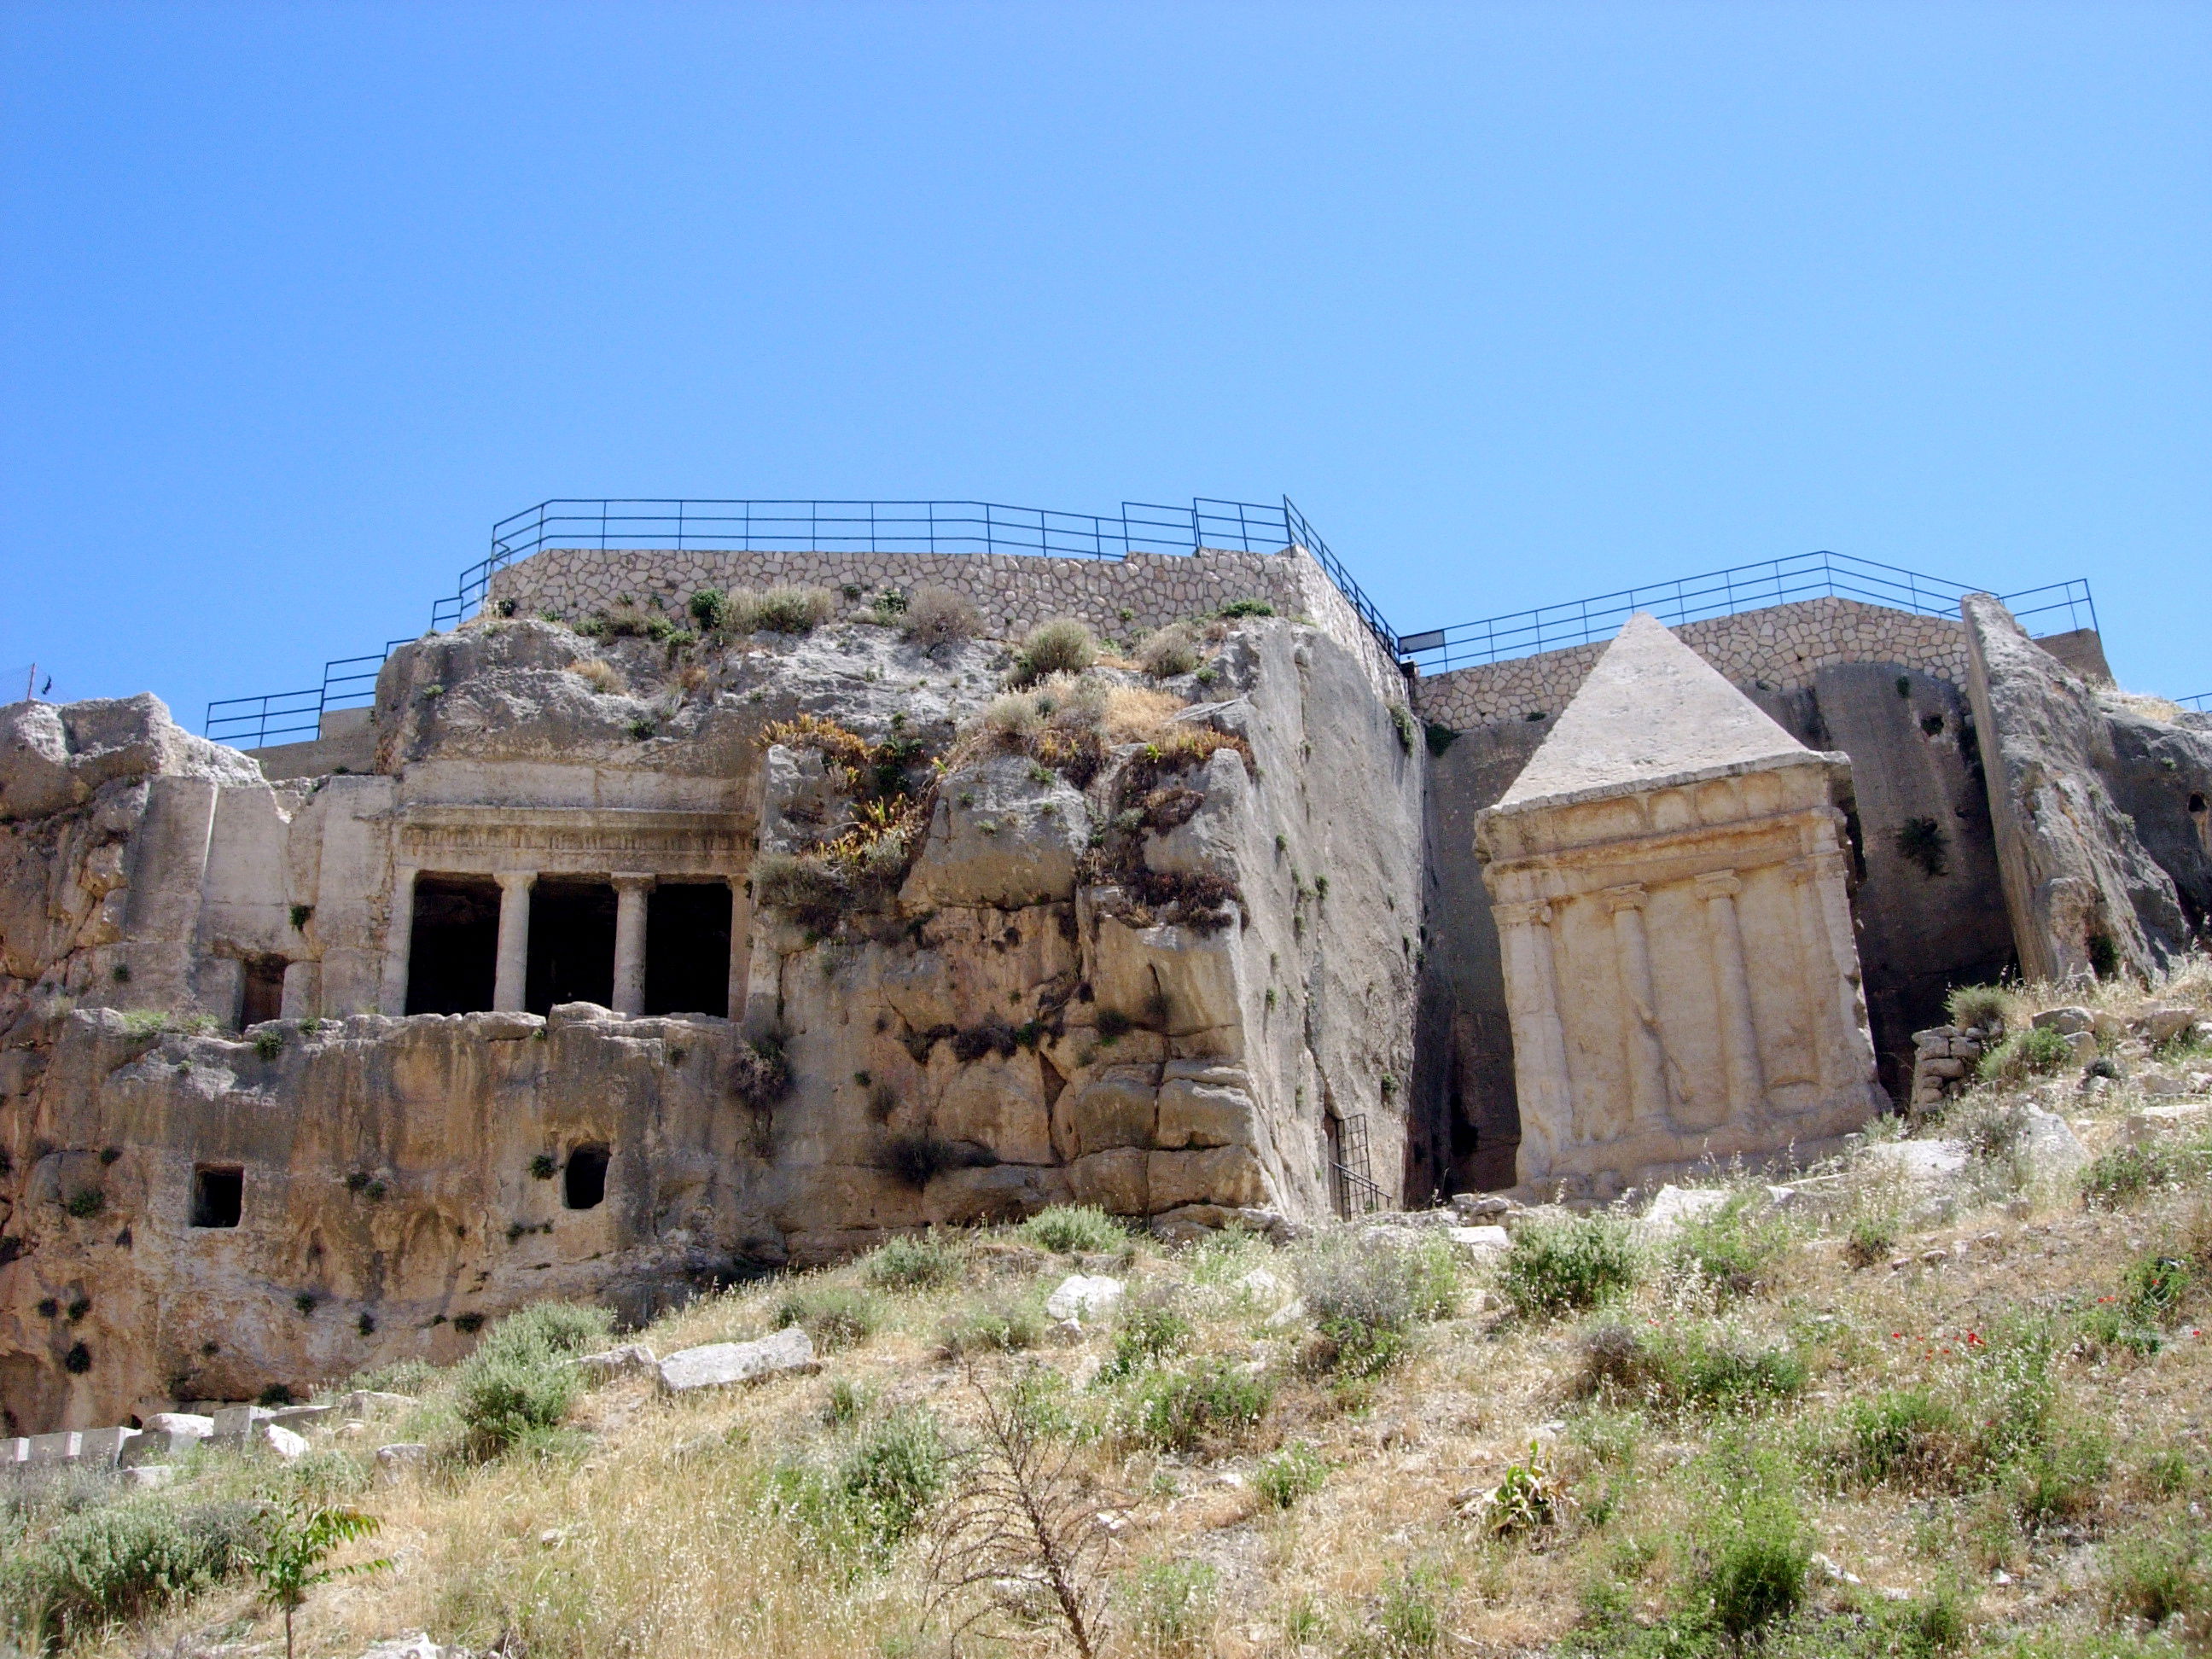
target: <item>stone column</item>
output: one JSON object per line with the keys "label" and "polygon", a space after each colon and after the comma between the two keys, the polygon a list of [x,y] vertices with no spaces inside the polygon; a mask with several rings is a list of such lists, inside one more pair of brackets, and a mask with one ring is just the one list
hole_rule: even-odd
{"label": "stone column", "polygon": [[1655,993],[1643,912],[1648,896],[1642,884],[1633,884],[1602,890],[1601,896],[1611,908],[1620,987],[1633,1018],[1627,1021],[1626,1054],[1635,1127],[1649,1127],[1666,1122],[1670,1105],[1664,1048],[1659,1030]]}
{"label": "stone column", "polygon": [[[415,885],[418,872],[411,866],[399,866],[393,871],[379,1000],[380,1011],[386,1015],[400,1016],[405,1013],[411,953],[411,933],[415,907]],[[286,988],[286,1017],[291,1017],[292,991],[289,968]]]}
{"label": "stone column", "polygon": [[531,893],[537,876],[530,872],[498,873],[501,896],[495,977],[493,1005],[495,1011],[520,1012],[525,1009],[529,939]]}
{"label": "stone column", "polygon": [[1695,884],[1698,896],[1705,902],[1720,1018],[1729,1112],[1738,1122],[1746,1121],[1764,1099],[1765,1085],[1739,917],[1734,899],[1743,884],[1732,870],[1699,875]]}
{"label": "stone column", "polygon": [[1538,901],[1496,904],[1492,914],[1500,933],[1502,957],[1515,1054],[1515,1077],[1522,1132],[1516,1174],[1522,1182],[1540,1180],[1550,1172],[1560,1152],[1577,1137],[1571,1088],[1559,1015],[1551,927],[1554,915],[1550,904]]}
{"label": "stone column", "polygon": [[616,1012],[634,1017],[644,1012],[648,897],[657,878],[650,873],[617,872],[610,877],[617,896],[613,983],[613,1004]]}
{"label": "stone column", "polygon": [[1836,848],[1808,853],[1792,871],[1799,876],[1810,925],[1808,945],[1816,970],[1826,969],[1833,994],[1827,1000],[1833,1012],[1823,1060],[1824,1092],[1863,1093],[1875,1088],[1877,1076],[1847,888],[1848,854]]}

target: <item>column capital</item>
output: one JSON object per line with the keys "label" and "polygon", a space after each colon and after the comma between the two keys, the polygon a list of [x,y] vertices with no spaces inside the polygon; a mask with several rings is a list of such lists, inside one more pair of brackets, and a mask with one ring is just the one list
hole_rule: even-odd
{"label": "column capital", "polygon": [[652,872],[617,872],[611,874],[609,879],[611,885],[619,892],[633,890],[650,890],[657,885],[658,875]]}
{"label": "column capital", "polygon": [[527,891],[533,887],[538,877],[536,871],[508,872],[495,872],[495,878],[504,892]]}
{"label": "column capital", "polygon": [[1548,926],[1554,918],[1552,903],[1543,899],[1499,903],[1493,907],[1493,915],[1499,926],[1508,927],[1530,925]]}
{"label": "column capital", "polygon": [[1599,895],[1606,902],[1609,909],[1616,913],[1626,909],[1642,909],[1647,902],[1649,896],[1645,887],[1641,884],[1628,884],[1602,889]]}
{"label": "column capital", "polygon": [[1734,869],[1705,872],[1696,877],[1694,884],[1699,897],[1708,901],[1733,896],[1742,890],[1743,883]]}

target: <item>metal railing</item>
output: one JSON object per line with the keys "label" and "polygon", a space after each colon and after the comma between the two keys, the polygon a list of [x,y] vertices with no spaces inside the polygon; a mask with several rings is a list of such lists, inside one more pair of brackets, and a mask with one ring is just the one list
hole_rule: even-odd
{"label": "metal railing", "polygon": [[241,748],[261,748],[276,742],[311,741],[320,734],[323,714],[334,710],[372,705],[379,672],[393,648],[407,641],[391,641],[381,653],[333,660],[325,664],[321,685],[302,690],[215,701],[208,705],[203,729],[206,737]]}
{"label": "metal railing", "polygon": [[[1398,638],[1399,655],[1431,674],[1610,639],[1635,611],[1648,611],[1669,626],[1830,595],[1927,615],[1956,616],[1961,597],[1984,589],[1831,551],[1818,551],[1638,587]],[[2000,597],[2026,625],[2030,617],[2042,618],[2045,634],[2098,626],[2088,584],[2078,579]]]}
{"label": "metal railing", "polygon": [[1278,506],[1195,497],[1188,507],[1125,501],[1115,515],[1081,514],[973,501],[558,499],[544,501],[495,524],[488,556],[462,573],[454,595],[434,605],[433,628],[456,626],[483,602],[492,575],[508,565],[549,548],[658,550],[988,553],[1119,560],[1135,551],[1189,555],[1202,548],[1268,552],[1307,546],[1388,650],[1395,647],[1395,632],[1286,496]]}
{"label": "metal railing", "polygon": [[2198,712],[2212,712],[2212,690],[2206,693],[2173,699],[2180,707]]}

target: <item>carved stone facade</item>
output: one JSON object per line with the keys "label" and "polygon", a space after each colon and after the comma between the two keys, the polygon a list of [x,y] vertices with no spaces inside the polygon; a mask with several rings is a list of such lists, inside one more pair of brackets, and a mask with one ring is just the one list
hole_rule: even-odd
{"label": "carved stone facade", "polygon": [[1832,798],[1849,762],[1802,746],[1651,617],[1638,616],[1622,630],[1514,786],[1480,818],[1476,841],[1499,933],[1520,1106],[1519,1183],[1530,1189],[1602,1197],[1705,1162],[1814,1154],[1881,1109],[1853,937],[1843,815]]}

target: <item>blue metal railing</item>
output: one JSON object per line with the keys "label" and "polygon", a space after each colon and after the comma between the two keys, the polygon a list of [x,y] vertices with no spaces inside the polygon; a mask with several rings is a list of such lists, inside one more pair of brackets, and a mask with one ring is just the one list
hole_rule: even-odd
{"label": "blue metal railing", "polygon": [[[1929,615],[1956,616],[1961,597],[1984,589],[1848,556],[1820,551],[1713,572],[1400,637],[1399,654],[1431,674],[1610,639],[1633,612],[1648,611],[1669,626],[1829,595]],[[2078,579],[2000,597],[2024,623],[2035,617],[2045,634],[2098,626],[2087,582]]]}
{"label": "blue metal railing", "polygon": [[325,664],[321,685],[297,691],[215,701],[209,703],[203,729],[208,738],[243,748],[261,748],[275,742],[310,741],[320,734],[323,714],[333,710],[373,704],[378,672],[393,648],[408,641],[389,641],[381,653],[334,660]]}
{"label": "blue metal railing", "polygon": [[[495,572],[546,548],[662,550],[1002,553],[1121,561],[1133,551],[1188,555],[1202,549],[1271,552],[1304,546],[1322,566],[1386,652],[1395,652],[1399,636],[1293,502],[1285,496],[1278,506],[1194,497],[1188,507],[1124,501],[1116,515],[1085,514],[969,501],[794,501],[658,499],[550,499],[494,526],[489,556],[461,573],[454,595],[433,604],[432,630],[456,627],[482,605]],[[397,641],[382,655],[339,659],[326,665],[321,687],[210,702],[204,728],[208,736],[246,748],[314,737],[326,712],[372,702],[377,672]]]}
{"label": "blue metal railing", "polygon": [[2212,712],[2212,690],[2206,693],[2174,699],[2182,707],[2197,712]]}

